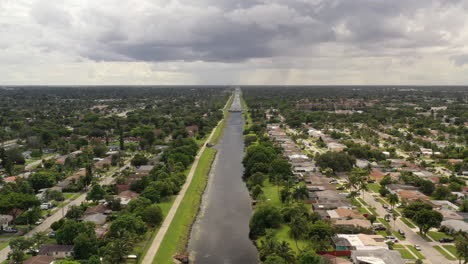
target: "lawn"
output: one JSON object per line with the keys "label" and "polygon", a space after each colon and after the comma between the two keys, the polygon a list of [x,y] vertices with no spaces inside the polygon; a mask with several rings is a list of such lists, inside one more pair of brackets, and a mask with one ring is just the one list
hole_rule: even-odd
{"label": "lawn", "polygon": [[432,231],[427,232],[428,236],[430,236],[433,240],[438,241],[443,238],[453,238],[453,237],[444,233],[440,232]]}
{"label": "lawn", "polygon": [[[291,248],[296,254],[300,252],[299,251],[296,246],[295,240],[291,238],[290,239],[289,233],[290,227],[287,225],[283,225],[276,231],[275,235],[279,242],[284,241],[285,241],[289,244]],[[297,244],[302,251],[312,244],[308,241],[306,240],[299,240],[297,241],[298,243]],[[260,243],[260,240],[258,240],[258,243]]]}
{"label": "lawn", "polygon": [[[136,244],[132,251],[132,254],[139,256],[139,260],[138,263],[141,263],[149,248],[160,228],[161,227],[156,227],[145,234],[145,237],[141,241]],[[161,209],[164,217],[165,218],[169,211],[175,199],[174,195],[169,201],[165,201],[158,204],[158,205]]]}
{"label": "lawn", "polygon": [[388,224],[390,223],[384,220],[386,219],[382,218],[378,218],[379,222],[380,222],[386,226],[387,228],[391,228],[390,224]]}
{"label": "lawn", "polygon": [[396,249],[401,255],[403,259],[416,259],[407,249],[401,248],[396,248]]}
{"label": "lawn", "polygon": [[9,242],[5,242],[1,244],[0,245],[0,250],[2,250],[8,246],[9,244]]}
{"label": "lawn", "polygon": [[[455,256],[459,257],[458,256],[458,253],[456,247],[453,245],[445,245],[441,246],[443,247]],[[463,257],[462,259],[464,259]]]}
{"label": "lawn", "polygon": [[367,185],[368,189],[376,193],[379,193],[380,185],[375,183],[371,183],[373,184],[369,184]]}
{"label": "lawn", "polygon": [[439,246],[433,246],[436,250],[440,252],[446,259],[451,260],[456,260],[456,258],[455,258],[450,255],[444,250]]}
{"label": "lawn", "polygon": [[396,231],[394,231],[392,232],[395,237],[397,237],[401,242],[401,240],[405,240],[405,238],[398,232]]}
{"label": "lawn", "polygon": [[419,259],[425,259],[425,257],[420,251],[416,250],[416,248],[415,247],[411,245],[407,245],[406,247],[410,249],[414,254],[418,256]]}
{"label": "lawn", "polygon": [[430,237],[423,235],[419,232],[416,233],[425,240],[429,242],[433,242]]}
{"label": "lawn", "polygon": [[262,189],[267,202],[271,203],[275,206],[280,207],[282,206],[282,204],[279,197],[279,191],[281,191],[282,187],[278,187],[278,186],[271,183],[270,183],[268,179],[264,181],[264,186]]}
{"label": "lawn", "polygon": [[184,252],[190,235],[191,226],[197,215],[201,201],[202,196],[206,186],[209,172],[216,153],[216,150],[207,147],[201,156],[193,178],[169,228],[162,242],[154,260],[153,263],[164,264],[173,264],[172,256],[177,252]]}
{"label": "lawn", "polygon": [[416,228],[416,226],[412,224],[409,220],[403,217],[400,217],[400,220],[404,223],[410,228]]}

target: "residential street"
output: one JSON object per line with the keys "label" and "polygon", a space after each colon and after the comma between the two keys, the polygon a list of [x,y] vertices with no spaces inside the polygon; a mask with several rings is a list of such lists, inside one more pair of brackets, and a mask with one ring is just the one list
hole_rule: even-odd
{"label": "residential street", "polygon": [[[431,263],[435,264],[446,263],[458,263],[458,261],[451,261],[447,259],[436,250],[432,247],[435,245],[449,245],[449,243],[428,242],[422,238],[416,233],[418,230],[417,228],[411,229],[399,219],[397,219],[394,230],[396,231],[400,229],[404,231],[406,236],[406,240],[401,241],[401,244],[406,245],[417,245],[421,246],[421,252],[426,258],[423,263]],[[375,208],[378,214],[382,217],[387,213],[380,203],[374,200],[373,194],[365,191],[364,198],[365,202]],[[390,223],[393,229],[393,220]]]}

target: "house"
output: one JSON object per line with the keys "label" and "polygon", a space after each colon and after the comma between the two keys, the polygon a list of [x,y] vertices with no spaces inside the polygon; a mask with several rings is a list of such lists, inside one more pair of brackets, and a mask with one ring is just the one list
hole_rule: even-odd
{"label": "house", "polygon": [[468,223],[462,220],[461,220],[449,219],[451,220],[446,220],[441,222],[441,226],[445,226],[446,227],[450,230],[454,232],[462,231],[464,232],[468,232]]}
{"label": "house", "polygon": [[119,198],[121,200],[121,204],[123,205],[127,205],[130,201],[139,197],[139,194],[135,192],[128,190],[126,191],[124,191],[117,195],[116,198]]}
{"label": "house", "polygon": [[41,255],[37,256],[34,256],[24,261],[23,264],[53,264],[54,262],[54,257],[46,255]]}
{"label": "house", "polygon": [[8,227],[8,226],[11,222],[13,219],[14,218],[10,215],[0,215],[0,229]]}
{"label": "house", "polygon": [[388,249],[388,245],[384,242],[384,236],[379,235],[355,234],[336,234],[332,239],[334,245],[337,251],[352,250],[369,250],[384,249]]}
{"label": "house", "polygon": [[362,220],[366,219],[363,215],[359,214],[359,212],[358,211],[354,209],[342,208],[337,208],[335,211],[339,217],[339,219],[362,219]]}
{"label": "house", "polygon": [[430,198],[419,191],[415,190],[402,190],[398,192],[397,192],[400,198],[403,199],[410,201],[411,200],[415,200],[419,199],[423,200],[427,200]]}
{"label": "house", "polygon": [[369,178],[373,180],[378,181],[382,180],[385,175],[379,169],[373,168],[369,176]]}
{"label": "house", "polygon": [[51,244],[44,244],[39,251],[38,255],[45,255],[50,256],[56,259],[71,257],[73,252],[73,245],[62,245],[50,243]]}
{"label": "house", "polygon": [[130,185],[116,185],[116,190],[117,194],[119,194],[124,191],[130,190]]}
{"label": "house", "polygon": [[143,165],[141,166],[137,168],[136,168],[135,172],[138,174],[145,174],[149,175],[150,171],[155,167],[151,165]]}
{"label": "house", "polygon": [[390,250],[388,249],[366,250],[358,250],[352,251],[351,256],[353,263],[358,264],[403,264],[406,262],[402,258],[399,252],[394,250]]}
{"label": "house", "polygon": [[371,228],[372,226],[370,222],[370,221],[362,219],[351,219],[349,220],[337,220],[334,222],[335,226],[349,227],[358,228]]}
{"label": "house", "polygon": [[58,187],[65,188],[69,186],[73,181],[77,181],[82,177],[86,176],[86,170],[87,169],[83,168],[76,173],[71,176],[68,177],[63,180],[57,184]]}
{"label": "house", "polygon": [[12,176],[4,178],[4,182],[7,183],[15,182],[17,177],[18,176]]}
{"label": "house", "polygon": [[86,214],[78,220],[85,222],[91,222],[95,224],[96,226],[100,226],[106,223],[107,219],[107,215],[106,215],[102,213],[96,213],[92,214]]}
{"label": "house", "polygon": [[338,152],[343,151],[346,147],[346,146],[340,143],[335,142],[331,142],[327,144],[328,150],[332,151],[333,152]]}
{"label": "house", "polygon": [[189,137],[194,137],[197,132],[199,131],[199,127],[197,125],[194,125],[186,127],[186,131],[187,131]]}

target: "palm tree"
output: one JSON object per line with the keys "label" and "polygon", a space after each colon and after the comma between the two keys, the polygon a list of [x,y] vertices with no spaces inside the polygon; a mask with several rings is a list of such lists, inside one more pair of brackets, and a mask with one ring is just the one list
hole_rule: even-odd
{"label": "palm tree", "polygon": [[291,228],[289,232],[290,236],[295,240],[296,247],[300,252],[301,250],[298,245],[298,240],[302,238],[307,232],[307,224],[306,220],[302,217],[301,217],[295,216],[297,217],[292,218],[290,226],[291,226]]}
{"label": "palm tree", "polygon": [[278,246],[276,252],[276,254],[284,259],[289,263],[294,263],[295,259],[295,256],[292,251],[289,245],[290,244],[285,241],[282,241]]}
{"label": "palm tree", "polygon": [[392,211],[393,210],[395,205],[399,202],[399,198],[397,194],[395,193],[393,193],[389,195],[388,200],[388,201],[392,207]]}
{"label": "palm tree", "polygon": [[297,200],[304,200],[308,198],[309,197],[309,193],[306,186],[304,185],[300,185],[295,188],[294,189],[293,194],[293,198]]}

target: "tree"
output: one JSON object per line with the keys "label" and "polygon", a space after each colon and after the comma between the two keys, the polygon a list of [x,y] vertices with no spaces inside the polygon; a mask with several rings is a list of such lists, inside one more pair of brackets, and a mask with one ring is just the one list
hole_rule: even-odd
{"label": "tree", "polygon": [[265,239],[264,239],[260,241],[259,250],[260,260],[264,260],[269,256],[273,255],[276,251],[279,244],[274,234],[273,230],[267,230],[266,233]]}
{"label": "tree", "polygon": [[77,235],[73,241],[74,245],[73,252],[74,250],[74,258],[77,259],[87,259],[91,256],[97,254],[97,242],[96,235],[94,234],[81,233]]}
{"label": "tree", "polygon": [[295,216],[297,217],[293,217],[290,225],[291,229],[289,230],[289,234],[295,241],[296,247],[300,252],[301,250],[298,245],[298,240],[304,238],[308,231],[307,221],[302,217],[301,217]]}
{"label": "tree", "polygon": [[84,233],[90,236],[95,236],[94,224],[90,222],[82,223],[84,222],[78,222],[74,220],[69,220],[69,219],[64,221],[63,225],[55,232],[56,238],[58,244],[68,245],[72,245],[74,240],[80,233]]}
{"label": "tree", "polygon": [[412,219],[418,227],[421,233],[421,234],[426,235],[427,231],[431,228],[435,228],[439,227],[443,219],[443,218],[442,214],[436,211],[423,209],[424,210],[419,211],[414,215]]}
{"label": "tree", "polygon": [[88,200],[96,201],[104,199],[104,197],[106,194],[105,190],[103,189],[101,185],[97,184],[94,184],[89,192],[86,197],[87,201]]}
{"label": "tree", "polygon": [[415,214],[421,210],[432,210],[432,206],[420,200],[418,200],[406,206],[403,211],[403,216],[411,219],[412,218],[413,218]]}
{"label": "tree", "polygon": [[47,200],[63,201],[64,200],[64,196],[62,192],[58,190],[48,190],[46,194]]}
{"label": "tree", "polygon": [[147,228],[146,225],[140,217],[136,217],[132,215],[126,214],[120,216],[115,220],[113,221],[110,227],[109,235],[112,237],[116,237],[124,231],[125,231],[138,235],[142,235],[146,232]]}
{"label": "tree", "polygon": [[356,159],[352,156],[351,156],[344,152],[327,152],[321,155],[317,155],[316,158],[317,165],[322,169],[331,168],[334,172],[350,171],[356,163]]}
{"label": "tree", "polygon": [[312,250],[308,250],[308,251],[301,252],[298,257],[298,259],[297,263],[300,264],[322,264],[323,262],[323,258],[321,257]]}
{"label": "tree", "polygon": [[28,180],[31,184],[31,185],[36,191],[40,189],[47,188],[54,186],[56,184],[56,180],[55,176],[51,173],[46,171],[41,171],[36,173],[35,173],[28,178]]}
{"label": "tree", "polygon": [[146,158],[143,154],[139,153],[135,155],[131,161],[131,164],[136,167],[138,167],[144,165],[148,163],[148,158]]}
{"label": "tree", "polygon": [[426,195],[431,195],[434,191],[435,187],[434,183],[429,180],[422,180],[418,182],[419,188],[420,191]]}
{"label": "tree", "polygon": [[380,185],[384,186],[392,183],[393,182],[390,176],[390,175],[387,174],[387,176],[386,174],[380,182]]}
{"label": "tree", "polygon": [[15,238],[11,239],[9,243],[11,250],[8,255],[10,259],[11,259],[17,263],[21,263],[24,257],[24,251],[28,249],[33,246],[34,242],[31,239],[23,237],[17,237],[19,238]]}
{"label": "tree", "polygon": [[72,205],[67,212],[65,216],[66,218],[70,219],[74,219],[76,220],[80,218],[84,215],[84,211],[81,207],[76,205]]}
{"label": "tree", "polygon": [[291,249],[289,245],[290,244],[285,241],[282,241],[278,246],[276,250],[276,254],[286,261],[286,263],[293,263],[295,262],[295,258],[294,254]]}
{"label": "tree", "polygon": [[125,263],[126,257],[131,251],[134,245],[135,239],[135,235],[131,233],[124,230],[120,230],[118,234],[116,234],[118,238],[112,239],[103,249],[103,263],[108,264],[121,263]]}
{"label": "tree", "polygon": [[270,204],[266,204],[258,207],[258,208],[254,213],[250,221],[250,238],[254,238],[258,236],[264,235],[267,228],[274,228],[278,227],[282,220],[282,218],[279,209]]}
{"label": "tree", "polygon": [[0,212],[2,213],[11,215],[13,218],[13,223],[15,223],[16,218],[21,212],[33,207],[40,205],[40,201],[33,195],[29,194],[11,192],[7,194],[0,196]]}
{"label": "tree", "polygon": [[294,188],[292,195],[294,199],[299,200],[304,200],[308,198],[309,198],[309,193],[306,186],[304,185],[299,185]]}
{"label": "tree", "polygon": [[468,263],[468,234],[460,234],[456,237],[455,244],[455,245],[460,262],[462,258],[463,260],[464,258],[464,264]]}
{"label": "tree", "polygon": [[468,212],[468,200],[464,200],[459,208],[460,212]]}
{"label": "tree", "polygon": [[47,243],[47,242],[49,239],[46,232],[38,232],[33,234],[32,238],[31,238],[35,249],[39,250],[43,244]]}
{"label": "tree", "polygon": [[258,199],[263,193],[263,191],[260,185],[255,185],[252,189],[252,195],[253,199]]}
{"label": "tree", "polygon": [[141,215],[143,221],[153,226],[157,226],[162,223],[163,218],[163,214],[161,209],[158,205],[154,204],[149,206],[144,209]]}
{"label": "tree", "polygon": [[392,208],[393,209],[395,205],[399,202],[399,198],[397,194],[395,193],[393,193],[388,196],[388,201],[390,204]]}
{"label": "tree", "polygon": [[451,194],[451,192],[449,188],[443,185],[438,185],[435,189],[433,193],[434,198],[438,200],[444,200],[448,198]]}
{"label": "tree", "polygon": [[372,225],[377,219],[377,217],[375,215],[371,214],[369,216],[368,214],[367,221],[368,219],[371,223]]}
{"label": "tree", "polygon": [[275,254],[276,255],[273,255],[267,256],[266,260],[262,263],[267,264],[287,264],[288,262],[283,258]]}

